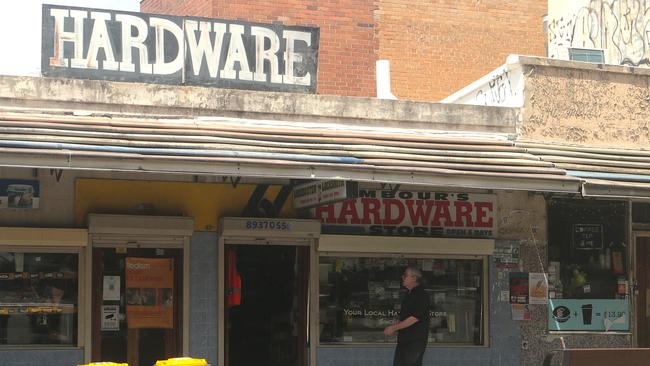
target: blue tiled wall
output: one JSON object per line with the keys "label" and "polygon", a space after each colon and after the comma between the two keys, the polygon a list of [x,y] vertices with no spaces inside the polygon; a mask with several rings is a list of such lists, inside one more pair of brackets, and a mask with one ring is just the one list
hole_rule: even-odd
{"label": "blue tiled wall", "polygon": [[190,250],[190,357],[204,358],[212,365],[217,365],[217,335],[218,331],[217,324],[218,316],[217,311],[217,260],[218,250],[217,234],[209,232],[195,232],[191,239]]}
{"label": "blue tiled wall", "polygon": [[74,366],[83,363],[83,350],[79,349],[71,349],[67,350],[0,350],[0,365],[5,366]]}
{"label": "blue tiled wall", "polygon": [[[515,321],[511,320],[510,303],[497,301],[501,290],[508,290],[509,286],[507,276],[499,281],[495,265],[490,260],[489,279],[490,289],[489,293],[490,303],[490,347],[465,347],[443,348],[438,347],[428,348],[423,361],[423,365],[450,366],[470,365],[475,366],[507,366],[520,364],[520,357],[521,337],[519,328]],[[317,362],[319,366],[392,366],[394,348],[390,347],[380,348],[360,347],[358,348],[322,348],[318,350]]]}

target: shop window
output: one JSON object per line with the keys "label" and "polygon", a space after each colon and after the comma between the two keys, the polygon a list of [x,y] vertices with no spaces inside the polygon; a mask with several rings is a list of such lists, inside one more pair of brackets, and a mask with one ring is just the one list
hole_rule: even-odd
{"label": "shop window", "polygon": [[650,224],[650,203],[632,203],[632,219],[633,223],[637,223]]}
{"label": "shop window", "polygon": [[549,227],[549,329],[554,330],[606,331],[613,330],[627,330],[629,326],[629,307],[627,299],[627,253],[628,245],[626,232],[627,206],[624,202],[587,200],[552,200],[549,205],[548,215]]}
{"label": "shop window", "polygon": [[0,252],[0,345],[32,345],[36,344],[65,345],[77,345],[78,275],[78,255],[73,253]]}
{"label": "shop window", "polygon": [[401,285],[401,275],[407,265],[414,265],[423,270],[423,284],[426,292],[430,297],[430,321],[429,344],[452,344],[479,345],[483,344],[484,270],[484,259],[405,258],[396,257],[320,256],[320,298],[320,344],[391,343],[396,341],[395,336],[389,338],[383,334],[383,329],[395,321],[399,313],[401,300],[405,290]]}

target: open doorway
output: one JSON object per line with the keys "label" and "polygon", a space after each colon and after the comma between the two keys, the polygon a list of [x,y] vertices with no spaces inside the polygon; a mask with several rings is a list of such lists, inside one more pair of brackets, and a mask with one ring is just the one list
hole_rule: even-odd
{"label": "open doorway", "polygon": [[257,365],[280,366],[306,366],[308,362],[307,342],[308,330],[309,246],[273,245],[245,245],[226,245],[224,313],[225,327],[225,366],[248,366]]}

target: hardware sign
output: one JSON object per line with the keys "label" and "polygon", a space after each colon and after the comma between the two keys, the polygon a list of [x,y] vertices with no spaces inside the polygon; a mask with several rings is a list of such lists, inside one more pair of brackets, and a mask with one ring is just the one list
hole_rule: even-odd
{"label": "hardware sign", "polygon": [[315,93],[319,39],[319,28],[188,17],[184,17],[48,5],[43,5],[41,73],[46,76],[154,83],[194,85],[255,90]]}

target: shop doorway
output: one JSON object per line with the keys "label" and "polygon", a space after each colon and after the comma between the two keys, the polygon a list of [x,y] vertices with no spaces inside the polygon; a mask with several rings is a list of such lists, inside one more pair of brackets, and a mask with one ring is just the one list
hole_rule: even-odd
{"label": "shop doorway", "polygon": [[309,357],[308,340],[309,268],[310,246],[280,245],[272,245],[233,244],[225,245],[224,288],[224,335],[225,366],[251,366],[256,365],[279,366],[307,366]]}
{"label": "shop doorway", "polygon": [[93,248],[92,266],[93,270],[92,283],[92,361],[102,361],[123,362],[133,366],[151,366],[157,361],[182,355],[182,335],[183,259],[182,249],[126,248],[101,248]]}
{"label": "shop doorway", "polygon": [[636,297],[636,304],[637,314],[636,318],[637,340],[637,347],[647,348],[650,347],[650,233],[649,236],[636,236],[636,279],[637,283],[636,289],[639,293]]}

